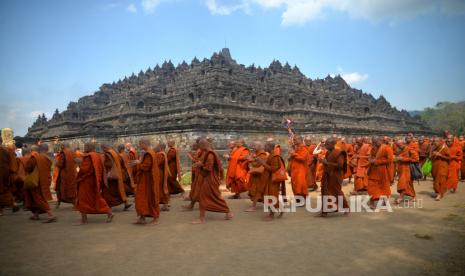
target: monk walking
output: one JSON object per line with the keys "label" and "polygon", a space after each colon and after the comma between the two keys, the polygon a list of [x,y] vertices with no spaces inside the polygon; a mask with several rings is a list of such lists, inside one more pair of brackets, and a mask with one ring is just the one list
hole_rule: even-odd
{"label": "monk walking", "polygon": [[159,223],[160,209],[159,205],[160,197],[160,172],[157,161],[157,155],[150,146],[150,141],[147,139],[140,139],[139,146],[144,152],[142,157],[142,161],[136,160],[131,161],[131,165],[133,166],[135,174],[135,183],[136,187],[135,196],[135,206],[138,219],[134,224],[146,225],[146,217],[152,217],[153,219],[150,223],[150,225],[155,225]]}
{"label": "monk walking", "polygon": [[170,172],[168,167],[168,163],[167,156],[165,151],[166,145],[163,143],[159,143],[156,148],[156,155],[157,159],[156,162],[158,166],[160,174],[159,175],[159,180],[160,190],[159,197],[160,195],[159,203],[164,205],[163,206],[160,211],[169,211],[169,198],[170,196],[168,186],[168,177]]}
{"label": "monk walking", "polygon": [[57,155],[55,165],[58,170],[58,175],[56,180],[56,184],[55,188],[57,197],[57,204],[56,208],[58,208],[62,202],[74,204],[76,199],[77,193],[76,181],[77,171],[77,165],[75,161],[75,155],[70,149],[68,144],[63,143],[60,150]]}
{"label": "monk walking", "polygon": [[81,214],[81,221],[76,225],[84,225],[88,223],[87,214],[107,214],[107,218],[106,222],[111,222],[114,216],[111,209],[101,195],[103,182],[103,164],[101,156],[95,152],[95,143],[86,143],[84,146],[84,152],[82,155],[82,159],[77,159],[77,163],[81,166],[76,179],[77,185],[77,199],[75,207]]}
{"label": "monk walking", "polygon": [[169,148],[167,154],[168,163],[168,167],[170,172],[168,178],[168,186],[169,194],[183,194],[184,190],[180,183],[178,183],[182,180],[181,162],[179,154],[179,150],[175,146],[175,140],[171,140],[167,142]]}
{"label": "monk walking", "polygon": [[289,153],[289,168],[291,179],[292,189],[295,196],[302,196],[306,197],[308,193],[308,182],[307,175],[309,172],[309,155],[308,150],[303,144],[301,140],[297,138],[293,138],[293,149]]}
{"label": "monk walking", "polygon": [[309,170],[307,175],[307,179],[309,190],[310,192],[318,190],[318,186],[316,182],[316,173],[317,161],[318,161],[316,157],[313,153],[316,147],[316,145],[312,143],[311,137],[307,137],[304,139],[304,143],[307,148],[307,149],[309,156]]}
{"label": "monk walking", "polygon": [[432,160],[432,173],[434,184],[434,190],[436,194],[435,201],[440,201],[444,196],[447,190],[447,179],[449,172],[449,162],[450,158],[449,149],[445,143],[439,138],[435,138],[430,157]]}
{"label": "monk walking", "polygon": [[399,154],[395,157],[395,161],[397,162],[399,174],[399,177],[397,185],[397,192],[401,195],[394,201],[398,204],[402,202],[405,198],[407,196],[414,200],[416,196],[413,181],[411,177],[410,168],[410,164],[418,162],[419,158],[418,153],[410,148],[407,147],[404,141],[399,140],[395,143],[400,150]]}
{"label": "monk walking", "polygon": [[325,158],[321,160],[324,167],[324,172],[322,177],[321,186],[322,210],[320,216],[326,217],[329,209],[328,203],[329,203],[328,197],[334,197],[336,201],[332,203],[339,205],[339,200],[342,200],[343,210],[338,210],[344,212],[345,216],[349,214],[349,205],[342,191],[342,184],[347,168],[347,159],[346,152],[340,149],[335,149],[336,141],[334,138],[330,138],[324,143],[327,150]]}
{"label": "monk walking", "polygon": [[372,144],[373,148],[371,154],[370,162],[370,166],[368,174],[368,193],[370,196],[370,205],[373,209],[375,207],[375,203],[384,197],[390,197],[391,193],[390,186],[390,182],[388,170],[388,165],[390,161],[388,152],[385,145],[380,137],[372,137]]}
{"label": "monk walking", "polygon": [[385,136],[383,138],[383,142],[385,145],[386,150],[388,154],[388,161],[389,161],[387,165],[388,171],[389,180],[391,185],[393,185],[394,181],[395,173],[394,152],[393,148],[391,144],[391,140],[389,137]]}
{"label": "monk walking", "polygon": [[118,153],[107,144],[102,144],[101,147],[104,152],[104,184],[102,190],[102,194],[109,207],[114,207],[119,205],[124,204],[124,211],[126,211],[133,205],[128,203],[128,200],[125,187],[130,181],[127,171],[125,170],[125,166],[124,162],[120,157]]}
{"label": "monk walking", "polygon": [[37,186],[31,187],[27,187],[25,190],[25,207],[34,214],[29,218],[32,220],[39,220],[39,214],[45,213],[49,214],[46,223],[55,222],[56,218],[53,214],[48,203],[52,198],[50,190],[51,178],[51,169],[52,161],[47,157],[48,149],[48,144],[41,144],[39,147],[39,152],[33,151],[25,166],[26,173],[30,174],[34,173],[37,177]]}
{"label": "monk walking", "polygon": [[449,163],[449,171],[447,179],[447,188],[451,193],[455,193],[458,185],[460,170],[460,163],[462,160],[462,148],[457,138],[452,135],[448,135],[446,142],[449,149],[450,158]]}
{"label": "monk walking", "polygon": [[15,199],[12,193],[11,186],[12,184],[10,180],[13,174],[15,174],[18,169],[16,160],[16,156],[14,150],[12,149],[12,145],[4,144],[1,139],[0,148],[0,216],[3,216],[3,207],[12,207],[13,212],[16,212],[20,209],[16,206]]}
{"label": "monk walking", "polygon": [[183,206],[184,209],[189,211],[193,210],[195,203],[199,201],[199,190],[200,192],[199,178],[201,178],[201,175],[199,173],[199,168],[195,167],[194,165],[201,160],[203,160],[202,158],[203,152],[199,149],[198,144],[199,139],[197,139],[195,143],[192,145],[190,154],[189,152],[188,154],[188,158],[192,161],[191,170],[191,188],[189,194],[188,200],[190,201],[190,204],[186,206]]}
{"label": "monk walking", "polygon": [[[250,157],[249,162],[249,172],[250,176],[249,181],[249,195],[252,201],[252,206],[244,211],[251,212],[256,211],[256,206],[259,201],[263,202],[263,199],[267,185],[268,178],[268,173],[262,164],[266,161],[268,157],[268,153],[264,151],[264,145],[260,142],[255,142],[253,148],[254,151],[253,156]],[[262,162],[256,160],[261,158]]]}
{"label": "monk walking", "polygon": [[460,136],[459,139],[460,145],[461,143],[462,153],[461,167],[460,171],[461,179],[463,182],[465,179],[465,141],[464,136]]}
{"label": "monk walking", "polygon": [[247,182],[247,168],[248,170],[247,162],[247,158],[251,152],[245,147],[245,143],[243,139],[240,139],[235,142],[235,148],[231,150],[229,158],[228,167],[227,173],[226,186],[234,195],[229,198],[232,199],[239,199],[241,193],[248,191]]}
{"label": "monk walking", "polygon": [[219,188],[220,182],[223,178],[223,170],[219,156],[213,151],[209,142],[205,139],[200,139],[199,144],[200,149],[205,153],[202,160],[195,163],[195,167],[199,169],[199,173],[202,177],[202,182],[200,183],[199,204],[200,215],[198,219],[192,222],[194,224],[203,224],[207,221],[205,219],[206,211],[225,213],[225,219],[229,220],[232,219],[233,215],[225,201],[222,197]]}
{"label": "monk walking", "polygon": [[360,137],[356,139],[357,146],[357,150],[355,153],[353,158],[357,160],[355,170],[354,187],[354,191],[350,194],[356,195],[367,191],[368,183],[368,169],[370,164],[369,161],[371,153],[371,146],[366,139]]}
{"label": "monk walking", "polygon": [[118,154],[122,161],[122,166],[125,182],[124,180],[125,186],[125,191],[127,196],[134,195],[134,187],[135,189],[132,167],[130,164],[129,154],[125,151],[125,147],[123,144],[119,144],[117,148]]}

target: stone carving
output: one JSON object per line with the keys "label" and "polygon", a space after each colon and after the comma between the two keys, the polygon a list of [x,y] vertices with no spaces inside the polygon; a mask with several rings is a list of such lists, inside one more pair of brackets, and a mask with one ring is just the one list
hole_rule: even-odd
{"label": "stone carving", "polygon": [[232,57],[226,48],[201,61],[194,57],[190,65],[183,61],[175,67],[171,61],[166,61],[162,64],[130,76],[116,82],[103,84],[93,95],[81,97],[77,102],[70,102],[66,110],[60,113],[56,110],[52,118],[48,121],[45,115],[40,115],[28,131],[27,137],[37,139],[50,139],[55,136],[67,138],[90,136],[107,138],[150,133],[211,132],[285,133],[282,119],[289,116],[293,119],[296,131],[303,133],[323,133],[332,132],[355,135],[376,133],[399,134],[408,132],[421,133],[431,133],[430,129],[425,123],[411,117],[407,112],[396,110],[382,95],[377,99],[371,95],[350,87],[340,76],[312,80],[301,73],[299,69],[275,60],[266,68],[238,64]]}

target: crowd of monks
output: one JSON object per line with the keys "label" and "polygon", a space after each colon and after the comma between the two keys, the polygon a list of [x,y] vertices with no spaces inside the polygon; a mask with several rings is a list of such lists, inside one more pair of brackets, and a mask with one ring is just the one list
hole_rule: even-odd
{"label": "crowd of monks", "polygon": [[[371,208],[375,208],[380,198],[391,198],[391,185],[396,185],[399,195],[394,202],[398,204],[404,201],[414,201],[416,197],[412,165],[420,169],[425,162],[432,162],[432,171],[434,199],[438,201],[444,198],[447,192],[455,193],[460,178],[465,180],[465,142],[462,136],[456,137],[446,132],[442,137],[415,137],[411,134],[399,139],[387,137],[358,137],[349,142],[336,134],[315,144],[310,137],[292,137],[289,142],[287,155],[283,156],[282,147],[271,138],[246,144],[242,138],[229,142],[229,152],[220,157],[213,147],[213,141],[207,138],[198,138],[187,155],[192,164],[190,190],[187,194],[180,183],[182,176],[180,154],[173,140],[152,146],[150,139],[140,139],[137,151],[131,144],[121,145],[114,148],[107,144],[100,144],[97,153],[97,144],[90,142],[85,144],[83,153],[78,149],[72,149],[65,143],[60,143],[52,157],[47,143],[39,143],[28,148],[22,146],[19,154],[15,144],[3,144],[0,148],[0,216],[4,215],[3,208],[8,207],[15,213],[22,202],[24,209],[32,213],[31,220],[40,220],[40,214],[48,214],[45,222],[49,223],[57,220],[48,202],[52,200],[51,183],[56,193],[56,209],[63,203],[70,203],[81,215],[78,225],[87,224],[89,214],[105,214],[107,223],[114,219],[112,208],[121,205],[126,212],[132,207],[128,199],[133,195],[137,217],[134,223],[142,225],[155,225],[159,223],[160,211],[170,211],[170,200],[173,195],[179,195],[190,204],[183,206],[183,210],[193,210],[195,203],[199,204],[199,218],[193,221],[194,225],[205,223],[206,211],[224,213],[227,220],[232,219],[233,215],[219,188],[223,182],[232,195],[229,199],[239,199],[246,191],[252,203],[245,211],[250,212],[257,211],[257,203],[271,202],[275,208],[268,210],[265,221],[281,217],[283,201],[271,201],[270,197],[287,199],[286,180],[290,180],[293,196],[307,197],[310,192],[320,190],[322,196],[333,196],[342,201],[343,210],[338,210],[346,215],[350,213],[348,201],[342,190],[343,180],[353,184],[353,190],[349,195],[369,195]],[[324,204],[319,216],[328,216]],[[226,174],[223,169],[222,160],[227,160]]]}

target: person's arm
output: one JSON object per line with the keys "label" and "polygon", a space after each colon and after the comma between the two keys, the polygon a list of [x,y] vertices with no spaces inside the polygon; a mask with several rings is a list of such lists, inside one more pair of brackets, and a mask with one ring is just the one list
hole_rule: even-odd
{"label": "person's arm", "polygon": [[33,171],[37,164],[36,159],[35,157],[31,156],[27,161],[25,165],[25,169],[26,173],[31,173]]}

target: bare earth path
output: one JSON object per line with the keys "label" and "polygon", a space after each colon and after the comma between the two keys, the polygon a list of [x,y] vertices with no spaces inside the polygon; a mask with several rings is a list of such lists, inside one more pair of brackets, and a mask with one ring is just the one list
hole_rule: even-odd
{"label": "bare earth path", "polygon": [[[423,208],[409,209],[396,209],[391,213],[353,213],[348,217],[337,216],[328,218],[317,218],[300,207],[296,213],[285,215],[282,219],[271,222],[262,222],[263,212],[249,213],[242,212],[250,205],[249,199],[227,200],[235,215],[234,221],[224,221],[221,214],[208,213],[206,225],[189,225],[198,214],[197,208],[194,212],[181,212],[181,205],[186,204],[179,198],[172,198],[172,211],[162,212],[160,225],[153,227],[131,225],[135,218],[135,211],[122,212],[120,207],[115,209],[114,223],[105,224],[105,216],[90,216],[88,226],[71,226],[80,216],[66,203],[56,212],[60,220],[52,225],[28,220],[29,213],[23,212],[12,214],[7,209],[4,217],[0,217],[0,275],[311,275],[465,275],[465,183],[459,183],[458,193],[450,194],[441,202],[434,202],[429,195],[432,185],[431,180],[416,185],[418,197],[423,202]],[[346,185],[343,189],[348,193],[353,185]]]}

